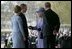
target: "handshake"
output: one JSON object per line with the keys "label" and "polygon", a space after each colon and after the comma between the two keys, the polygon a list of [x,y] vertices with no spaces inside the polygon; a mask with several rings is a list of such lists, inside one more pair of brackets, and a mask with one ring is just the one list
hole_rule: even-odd
{"label": "handshake", "polygon": [[27,28],[34,30],[42,31],[41,30],[41,28],[39,28],[30,26]]}
{"label": "handshake", "polygon": [[31,26],[27,27],[30,29],[33,29],[33,27]]}

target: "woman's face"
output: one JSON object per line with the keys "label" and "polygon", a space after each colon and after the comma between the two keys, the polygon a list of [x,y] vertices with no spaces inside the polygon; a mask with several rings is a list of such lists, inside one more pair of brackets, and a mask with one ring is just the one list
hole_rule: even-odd
{"label": "woman's face", "polygon": [[41,12],[37,13],[38,18],[39,17],[42,17],[43,13]]}

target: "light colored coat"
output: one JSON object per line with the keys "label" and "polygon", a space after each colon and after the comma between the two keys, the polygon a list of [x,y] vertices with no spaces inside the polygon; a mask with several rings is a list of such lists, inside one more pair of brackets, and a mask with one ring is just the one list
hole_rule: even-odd
{"label": "light colored coat", "polygon": [[38,43],[36,44],[37,48],[44,48],[43,39],[40,38],[40,33],[42,32],[43,24],[43,18],[39,18],[37,21],[37,25],[36,26],[37,28],[41,28],[41,31],[38,31]]}
{"label": "light colored coat", "polygon": [[19,16],[15,15],[14,14],[11,18],[11,22],[12,26],[11,24],[12,28],[12,38],[13,44],[13,48],[25,48],[24,40],[24,36],[25,37],[23,28],[22,24],[23,24],[22,20]]}

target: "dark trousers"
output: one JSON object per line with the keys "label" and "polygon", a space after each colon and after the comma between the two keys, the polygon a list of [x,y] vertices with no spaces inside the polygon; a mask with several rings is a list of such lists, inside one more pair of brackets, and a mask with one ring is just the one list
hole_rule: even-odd
{"label": "dark trousers", "polygon": [[25,48],[29,48],[28,38],[26,38],[25,44]]}
{"label": "dark trousers", "polygon": [[55,39],[56,41],[55,35],[51,34],[52,35],[48,35],[47,38],[47,48],[55,48]]}
{"label": "dark trousers", "polygon": [[7,46],[8,39],[5,39],[5,45]]}
{"label": "dark trousers", "polygon": [[52,34],[49,34],[45,36],[44,39],[44,48],[55,48],[55,43],[56,37],[55,39],[56,36]]}

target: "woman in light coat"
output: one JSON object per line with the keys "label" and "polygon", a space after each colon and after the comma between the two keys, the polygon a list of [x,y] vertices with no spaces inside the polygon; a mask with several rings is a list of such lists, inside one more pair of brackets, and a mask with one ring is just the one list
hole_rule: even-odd
{"label": "woman in light coat", "polygon": [[42,31],[44,23],[43,25],[43,23],[44,11],[45,11],[44,8],[39,8],[36,12],[37,14],[37,18],[38,16],[37,22],[35,27],[29,26],[30,29],[37,30],[38,32],[38,36],[37,40],[39,40],[37,42],[39,43],[36,44],[37,48],[44,48],[43,39],[43,35]]}
{"label": "woman in light coat", "polygon": [[12,28],[12,35],[13,47],[11,48],[25,48],[25,43],[24,45],[25,37],[25,36],[22,24],[23,24],[22,20],[19,15],[20,11],[21,13],[21,9],[17,4],[14,9],[15,14],[11,17],[11,22],[12,26],[11,24]]}

